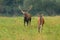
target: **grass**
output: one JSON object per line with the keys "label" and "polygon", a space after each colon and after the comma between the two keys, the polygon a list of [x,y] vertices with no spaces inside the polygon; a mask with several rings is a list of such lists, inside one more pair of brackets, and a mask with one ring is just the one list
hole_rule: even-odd
{"label": "grass", "polygon": [[23,23],[23,17],[0,17],[0,40],[60,40],[60,16],[56,16],[54,17],[45,17],[45,23],[43,29],[41,33],[38,33],[37,26],[37,17],[33,17],[32,20],[32,25],[30,26],[24,26]]}

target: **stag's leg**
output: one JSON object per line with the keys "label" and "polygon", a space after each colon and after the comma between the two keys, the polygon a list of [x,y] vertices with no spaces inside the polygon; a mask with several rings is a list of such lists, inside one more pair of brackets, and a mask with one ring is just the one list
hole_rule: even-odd
{"label": "stag's leg", "polygon": [[24,19],[24,25],[25,27],[25,22],[26,22]]}
{"label": "stag's leg", "polygon": [[25,19],[24,17],[24,27],[27,21],[26,17]]}
{"label": "stag's leg", "polygon": [[29,24],[31,25],[31,17],[29,20]]}
{"label": "stag's leg", "polygon": [[26,21],[27,23],[27,27],[28,25],[28,20]]}

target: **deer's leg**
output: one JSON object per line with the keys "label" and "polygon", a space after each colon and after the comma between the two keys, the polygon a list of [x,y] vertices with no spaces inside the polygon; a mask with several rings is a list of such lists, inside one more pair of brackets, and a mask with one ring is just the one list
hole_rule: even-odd
{"label": "deer's leg", "polygon": [[29,20],[29,24],[31,25],[31,17]]}
{"label": "deer's leg", "polygon": [[45,24],[42,24],[42,31],[43,29],[43,25]]}
{"label": "deer's leg", "polygon": [[38,25],[38,31],[40,34],[40,25]]}
{"label": "deer's leg", "polygon": [[27,25],[28,27],[28,23],[29,23],[27,19],[26,23],[27,21]]}
{"label": "deer's leg", "polygon": [[25,21],[24,19],[24,27],[25,25],[26,19]]}
{"label": "deer's leg", "polygon": [[42,32],[43,27],[41,26],[43,25],[39,25],[38,27],[38,31],[39,33]]}

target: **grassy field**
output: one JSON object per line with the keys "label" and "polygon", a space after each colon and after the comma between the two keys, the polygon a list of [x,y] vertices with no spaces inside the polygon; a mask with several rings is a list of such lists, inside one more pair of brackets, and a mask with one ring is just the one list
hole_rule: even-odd
{"label": "grassy field", "polygon": [[24,26],[23,23],[23,17],[0,17],[0,40],[60,40],[60,16],[56,16],[54,17],[45,17],[45,23],[43,29],[41,33],[38,33],[37,26],[37,17],[33,17],[32,19],[32,23],[31,26]]}

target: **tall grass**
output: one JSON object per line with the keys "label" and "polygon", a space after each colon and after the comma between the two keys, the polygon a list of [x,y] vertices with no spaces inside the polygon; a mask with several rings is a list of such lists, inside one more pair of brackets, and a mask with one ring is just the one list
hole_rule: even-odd
{"label": "tall grass", "polygon": [[37,26],[38,28],[37,23],[37,17],[33,17],[32,20],[31,26],[24,26],[23,23],[23,17],[0,17],[0,40],[60,40],[60,16],[55,16],[57,17],[45,17],[45,23],[43,29],[41,33],[38,33]]}

